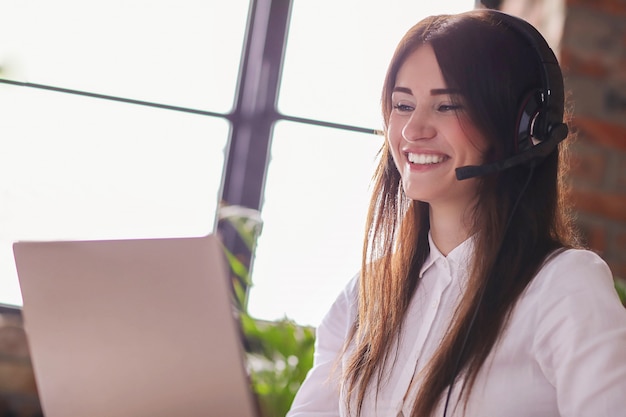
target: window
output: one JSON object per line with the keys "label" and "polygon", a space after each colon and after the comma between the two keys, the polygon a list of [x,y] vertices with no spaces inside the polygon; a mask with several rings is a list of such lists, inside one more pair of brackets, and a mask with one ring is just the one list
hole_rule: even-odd
{"label": "window", "polygon": [[328,304],[359,268],[365,216],[368,207],[369,185],[382,139],[375,135],[289,122],[279,122],[274,131],[272,146],[272,158],[269,165],[263,209],[264,228],[258,244],[253,272],[253,285],[249,300],[249,310],[254,315],[274,319],[287,316],[304,324],[317,324]]}
{"label": "window", "polygon": [[0,303],[21,305],[11,248],[12,241],[31,239],[87,239],[206,235],[215,229],[215,214],[220,200],[262,209],[264,226],[254,264],[249,312],[260,318],[275,319],[285,315],[303,324],[316,324],[344,284],[358,271],[371,174],[382,138],[371,133],[380,127],[379,94],[386,66],[397,41],[409,27],[427,14],[455,12],[472,9],[474,1],[458,0],[432,5],[410,0],[378,1],[233,0],[228,2],[197,0],[138,0],[99,2],[33,0],[6,4],[0,17],[0,74],[2,78],[179,107],[198,112],[179,111],[0,83]]}
{"label": "window", "polygon": [[[0,286],[0,303],[21,305],[21,298],[13,260],[12,242],[18,240],[89,239],[201,235],[213,232],[230,126],[227,118],[203,116],[0,83]],[[226,8],[222,3],[199,0],[146,0],[91,2],[76,0],[33,0],[26,2],[5,2],[0,19],[0,76],[7,79],[227,113],[233,106],[249,5],[247,0],[229,1]]]}

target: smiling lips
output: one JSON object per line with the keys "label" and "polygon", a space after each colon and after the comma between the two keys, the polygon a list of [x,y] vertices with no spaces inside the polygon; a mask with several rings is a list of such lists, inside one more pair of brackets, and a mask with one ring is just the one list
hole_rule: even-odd
{"label": "smiling lips", "polygon": [[440,163],[449,158],[445,155],[437,154],[424,154],[408,153],[407,158],[412,164],[423,165],[431,165]]}

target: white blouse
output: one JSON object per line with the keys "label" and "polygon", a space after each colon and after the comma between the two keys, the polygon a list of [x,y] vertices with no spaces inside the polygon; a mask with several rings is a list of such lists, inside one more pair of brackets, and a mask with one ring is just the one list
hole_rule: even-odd
{"label": "white blouse", "polygon": [[[506,328],[479,373],[465,410],[463,401],[458,403],[458,392],[454,389],[447,415],[451,417],[609,417],[626,416],[626,310],[620,303],[614,287],[612,275],[606,263],[593,252],[582,250],[567,250],[549,260],[529,285],[515,307]],[[430,240],[431,252],[420,273],[421,281],[409,307],[398,346],[395,363],[385,374],[377,396],[367,394],[362,409],[362,417],[379,416],[383,417],[409,416],[422,378],[422,371],[439,344],[450,322],[453,311],[463,293],[473,241],[469,238],[445,257]],[[341,373],[347,357],[337,359],[356,316],[358,283],[355,276],[338,297],[317,329],[314,365],[296,396],[288,417],[313,417],[348,416],[342,389]],[[443,416],[443,400],[433,416]]]}

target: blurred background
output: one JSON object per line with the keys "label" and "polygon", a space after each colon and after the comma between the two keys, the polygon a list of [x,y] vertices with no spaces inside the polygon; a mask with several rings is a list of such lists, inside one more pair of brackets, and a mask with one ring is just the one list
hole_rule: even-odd
{"label": "blurred background", "polygon": [[[409,0],[320,0],[313,2],[294,0],[115,0],[95,3],[76,0],[0,0],[0,113],[0,397],[5,398],[6,415],[33,416],[40,412],[20,312],[21,298],[10,245],[16,240],[41,240],[197,236],[220,231],[227,245],[252,272],[246,308],[253,317],[269,321],[286,317],[303,326],[316,326],[334,298],[359,268],[364,222],[369,196],[369,184],[382,138],[375,132],[380,129],[379,94],[387,64],[398,40],[410,26],[427,15],[459,12],[477,7],[497,8],[529,20],[545,35],[563,65],[575,134],[571,182],[578,223],[588,245],[607,260],[617,278],[626,277],[626,3],[622,0],[520,0],[500,1],[448,0],[428,3]],[[254,254],[242,245],[235,233],[218,219],[227,206],[261,215],[262,227]]]}

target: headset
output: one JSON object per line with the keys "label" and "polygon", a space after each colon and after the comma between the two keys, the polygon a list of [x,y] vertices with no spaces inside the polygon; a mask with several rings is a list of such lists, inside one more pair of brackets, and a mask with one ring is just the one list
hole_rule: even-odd
{"label": "headset", "polygon": [[[520,192],[506,223],[504,235],[507,231],[522,196],[530,183],[536,164],[556,149],[557,145],[568,136],[568,126],[563,123],[564,107],[564,88],[561,70],[555,55],[541,34],[530,24],[523,19],[494,10],[488,9],[491,14],[504,25],[525,39],[534,50],[541,68],[541,87],[530,91],[524,96],[518,113],[513,155],[500,161],[474,166],[466,166],[455,169],[457,180],[463,180],[497,172],[523,164],[528,164],[530,169],[525,184]],[[444,405],[443,417],[447,416],[453,386],[459,371],[460,360],[465,350],[470,333],[474,325],[478,308],[484,297],[484,288],[482,289],[477,307],[474,311],[460,350],[457,355],[457,359],[452,379],[448,387]]]}
{"label": "headset", "polygon": [[527,163],[534,164],[549,155],[568,134],[568,126],[563,123],[564,107],[564,88],[561,70],[555,55],[541,34],[530,24],[523,19],[494,10],[488,10],[506,26],[522,37],[534,50],[541,69],[541,87],[528,92],[522,101],[518,114],[513,156],[495,162],[482,165],[460,167],[456,169],[457,180],[462,180],[498,172],[519,165]]}

